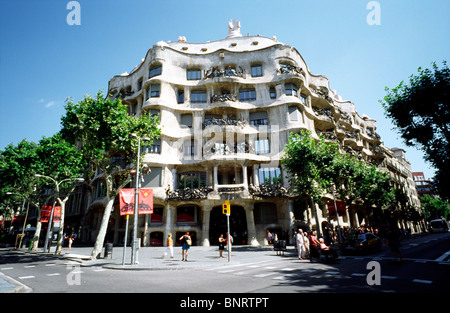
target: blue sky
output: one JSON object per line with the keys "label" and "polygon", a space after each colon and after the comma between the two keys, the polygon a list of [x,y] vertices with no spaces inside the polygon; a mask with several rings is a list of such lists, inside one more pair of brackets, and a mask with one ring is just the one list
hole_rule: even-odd
{"label": "blue sky", "polygon": [[148,50],[158,41],[176,41],[179,36],[186,36],[188,42],[197,43],[222,39],[228,34],[227,23],[231,18],[241,20],[241,33],[269,37],[276,36],[279,41],[295,47],[303,57],[312,73],[329,77],[331,88],[336,90],[344,99],[354,102],[359,115],[365,114],[377,121],[378,132],[387,147],[399,147],[405,149],[413,171],[423,171],[430,179],[434,172],[423,159],[423,152],[405,146],[390,121],[386,118],[379,102],[385,95],[385,86],[394,87],[417,71],[418,67],[429,67],[434,60],[441,66],[443,60],[450,61],[450,0],[380,0],[380,25],[368,25],[366,16],[373,10],[367,9],[368,0],[229,0],[225,1],[207,0],[79,0],[81,25],[67,25],[66,18],[71,11],[66,8],[70,0],[0,0],[0,150],[10,143],[16,144],[25,138],[37,142],[44,136],[51,136],[60,130],[60,119],[64,112],[65,99],[70,96],[77,102],[87,94],[94,95],[101,89],[107,91],[109,78],[124,72],[130,72],[145,56]]}

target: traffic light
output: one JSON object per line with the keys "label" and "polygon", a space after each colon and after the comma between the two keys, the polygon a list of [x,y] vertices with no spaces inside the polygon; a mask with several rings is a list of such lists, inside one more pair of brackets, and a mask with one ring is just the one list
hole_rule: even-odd
{"label": "traffic light", "polygon": [[230,204],[228,200],[222,205],[223,210],[223,214],[229,215],[230,213]]}

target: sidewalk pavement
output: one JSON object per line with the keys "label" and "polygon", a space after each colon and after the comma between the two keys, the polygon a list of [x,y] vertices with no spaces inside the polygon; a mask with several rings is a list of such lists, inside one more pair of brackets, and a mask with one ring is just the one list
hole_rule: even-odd
{"label": "sidewalk pavement", "polygon": [[163,259],[162,255],[166,251],[166,247],[141,247],[137,253],[137,264],[130,264],[131,260],[131,247],[126,247],[125,254],[125,258],[123,258],[123,247],[114,247],[110,257],[106,257],[103,249],[100,259],[91,260],[90,255],[92,251],[92,247],[80,248],[74,248],[70,251],[66,248],[60,257],[74,261],[79,262],[81,266],[100,266],[107,269],[126,270],[176,270],[216,266],[224,266],[228,264],[242,264],[247,263],[273,260],[275,262],[281,257],[286,257],[295,256],[294,247],[287,247],[287,251],[281,256],[274,251],[273,246],[233,246],[229,262],[228,257],[228,252],[225,248],[223,252],[223,258],[219,258],[219,250],[217,246],[203,247],[205,246],[192,246],[189,250],[187,261],[181,261],[181,247],[174,247],[174,257],[172,258],[167,254]]}
{"label": "sidewalk pavement", "polygon": [[[142,247],[138,250],[137,257],[137,264],[131,265],[131,247],[126,247],[125,252],[125,258],[123,258],[123,247],[113,247],[112,253],[109,257],[105,257],[105,248],[102,249],[101,258],[91,260],[90,255],[94,247],[74,247],[70,250],[65,246],[61,255],[54,255],[54,247],[52,247],[50,253],[44,253],[42,248],[36,251],[30,251],[27,249],[11,249],[20,253],[27,254],[45,255],[51,257],[68,260],[80,263],[80,266],[99,267],[116,270],[179,270],[197,268],[206,268],[214,266],[220,267],[223,266],[269,261],[267,262],[276,262],[283,258],[297,259],[297,254],[293,246],[288,246],[286,252],[275,252],[273,246],[233,246],[229,262],[228,257],[228,252],[225,248],[223,252],[223,258],[219,258],[219,251],[218,246],[212,246],[208,247],[200,246],[191,246],[188,255],[188,261],[181,261],[181,247],[174,247],[174,257],[172,258],[168,255],[162,258],[163,253],[166,251],[166,247]],[[31,289],[12,278],[0,272],[0,293],[17,293],[30,292]]]}

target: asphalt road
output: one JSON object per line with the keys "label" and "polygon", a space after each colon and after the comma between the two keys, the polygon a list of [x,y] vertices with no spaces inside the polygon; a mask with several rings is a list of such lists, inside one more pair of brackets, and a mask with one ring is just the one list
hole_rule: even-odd
{"label": "asphalt road", "polygon": [[[0,279],[5,276],[29,288],[25,290],[36,293],[142,293],[175,294],[178,302],[183,300],[178,296],[183,293],[194,294],[198,298],[205,294],[250,294],[267,295],[279,293],[357,293],[361,294],[382,293],[406,293],[423,294],[448,293],[450,289],[448,281],[450,270],[449,252],[450,248],[450,233],[430,235],[403,241],[402,250],[403,262],[394,261],[388,247],[383,247],[382,252],[369,255],[340,257],[339,262],[333,264],[313,263],[306,260],[296,260],[294,253],[287,253],[283,256],[278,256],[273,253],[255,252],[255,258],[246,258],[245,261],[226,263],[208,263],[202,266],[179,270],[132,270],[108,269],[98,264],[88,265],[74,261],[43,254],[32,254],[21,250],[0,249]],[[233,260],[239,260],[239,250],[235,249],[232,254]]]}

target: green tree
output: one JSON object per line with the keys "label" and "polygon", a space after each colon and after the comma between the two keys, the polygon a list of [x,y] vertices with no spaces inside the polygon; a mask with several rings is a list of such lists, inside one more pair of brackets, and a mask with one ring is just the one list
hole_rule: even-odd
{"label": "green tree", "polygon": [[[51,182],[48,179],[43,183],[55,192],[55,198],[61,208],[61,212],[60,225],[58,235],[57,245],[55,253],[60,254],[62,250],[63,236],[64,232],[65,206],[67,201],[77,185],[77,178],[83,178],[87,165],[87,160],[80,151],[76,149],[75,145],[70,143],[62,138],[61,133],[57,133],[51,137],[45,137],[40,140],[37,149],[37,153],[42,171],[37,174],[49,177],[55,181]],[[37,243],[39,239],[41,224],[38,219],[36,228],[36,232],[33,239],[33,249],[37,248]],[[40,216],[41,207],[37,215]]]}
{"label": "green tree", "polygon": [[381,103],[385,110],[385,116],[390,117],[407,146],[416,146],[424,152],[426,160],[430,162],[436,169],[434,183],[441,198],[450,199],[450,158],[449,136],[450,132],[450,70],[444,60],[442,69],[432,62],[432,69],[426,69],[418,68],[418,75],[410,75],[408,83],[400,82],[398,86],[392,89],[386,88],[387,94]]}
{"label": "green tree", "polygon": [[22,207],[22,213],[26,216],[31,203],[31,205],[39,206],[39,201],[35,194],[37,180],[33,175],[40,169],[40,165],[37,154],[37,144],[24,139],[16,145],[10,144],[2,151],[0,151],[0,195],[2,211],[3,216],[10,212],[11,208],[18,203],[23,204],[26,199],[26,209]]}
{"label": "green tree", "polygon": [[450,206],[447,202],[443,200],[438,198],[434,198],[427,194],[426,194],[420,199],[424,214],[426,219],[429,220],[441,218],[447,219],[450,213]]}
{"label": "green tree", "polygon": [[126,106],[122,103],[120,98],[115,100],[105,99],[100,91],[94,99],[88,96],[76,104],[70,98],[66,102],[66,113],[61,120],[62,128],[61,132],[64,139],[76,145],[83,154],[90,162],[92,169],[92,176],[96,169],[102,173],[105,180],[107,201],[98,235],[92,252],[91,257],[96,258],[101,253],[114,200],[120,189],[131,181],[130,173],[113,162],[111,158],[120,157],[128,164],[135,161],[133,156],[136,151],[136,141],[130,138],[130,134],[134,133],[141,137],[148,137],[153,140],[160,136],[158,117],[150,117],[144,114],[136,118],[128,115]]}
{"label": "green tree", "polygon": [[322,198],[325,193],[328,186],[329,182],[324,174],[324,170],[332,165],[334,158],[339,154],[338,144],[326,140],[323,136],[319,136],[319,140],[316,141],[311,135],[311,131],[303,131],[299,134],[291,134],[288,142],[284,148],[285,154],[281,160],[289,174],[288,178],[290,186],[291,192],[304,200],[311,199],[313,202],[313,209],[315,216],[317,226],[320,234],[318,218],[315,209],[314,202],[318,203],[322,203]]}

